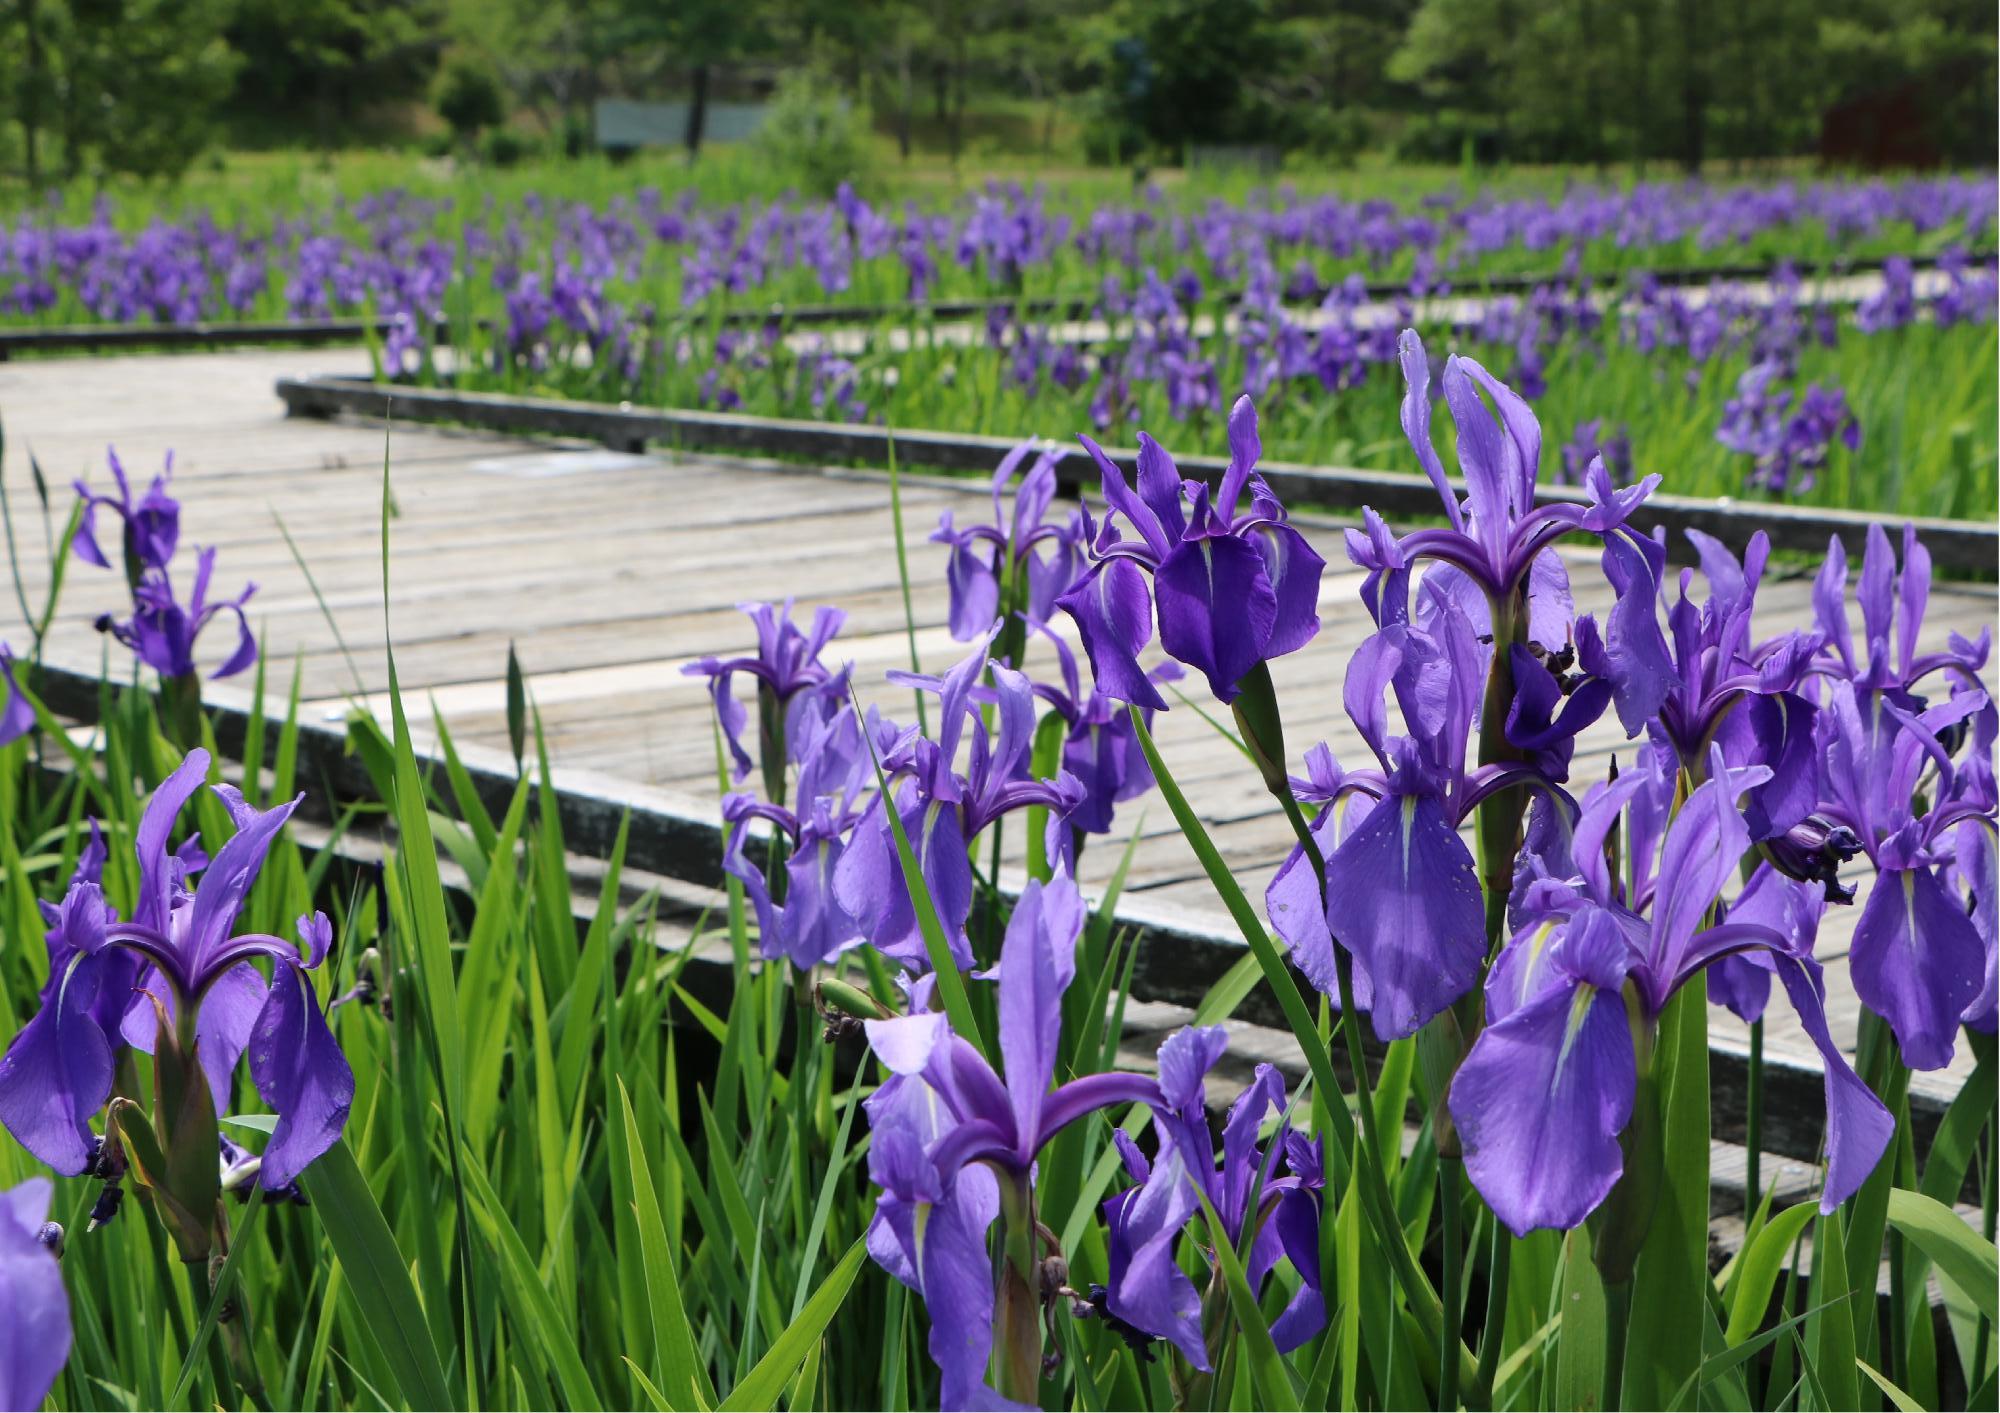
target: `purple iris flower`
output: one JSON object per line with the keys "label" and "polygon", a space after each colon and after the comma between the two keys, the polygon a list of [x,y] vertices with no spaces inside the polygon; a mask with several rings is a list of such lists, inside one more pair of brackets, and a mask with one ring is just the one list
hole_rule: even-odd
{"label": "purple iris flower", "polygon": [[[1247,1225],[1256,1226],[1246,1276],[1254,1292],[1282,1259],[1290,1259],[1302,1283],[1270,1330],[1281,1354],[1298,1347],[1324,1327],[1326,1315],[1320,1284],[1319,1229],[1323,1166],[1318,1145],[1283,1124],[1287,1100],[1282,1076],[1268,1063],[1257,1066],[1253,1082],[1231,1106],[1223,1127],[1221,1164],[1218,1169],[1205,1110],[1204,1078],[1227,1044],[1226,1030],[1219,1026],[1179,1031],[1163,1044],[1158,1058],[1162,1107],[1154,1114],[1159,1156],[1150,1163],[1122,1129],[1113,1134],[1128,1173],[1138,1185],[1106,1200],[1109,1282],[1102,1306],[1115,1320],[1172,1343],[1196,1370],[1211,1368],[1203,1336],[1201,1298],[1174,1256],[1183,1230],[1201,1208],[1198,1193],[1207,1197],[1224,1229],[1214,1237],[1240,1243]],[[1260,1150],[1258,1129],[1272,1110],[1281,1117],[1279,1133]],[[1277,1171],[1281,1151],[1286,1171]]]}
{"label": "purple iris flower", "polygon": [[243,607],[257,588],[250,582],[235,598],[208,598],[216,551],[213,547],[200,551],[190,600],[184,605],[177,600],[167,568],[148,568],[133,586],[133,617],[120,623],[109,613],[99,616],[95,627],[117,639],[164,679],[185,678],[195,672],[194,652],[198,638],[211,622],[225,614],[235,617],[238,635],[236,647],[211,676],[221,679],[243,671],[255,662],[258,648]]}
{"label": "purple iris flower", "polygon": [[[1818,751],[1814,741],[1815,703],[1798,690],[1822,642],[1817,632],[1793,632],[1759,644],[1751,635],[1755,596],[1769,553],[1769,538],[1760,530],[1753,535],[1740,563],[1715,539],[1692,529],[1688,533],[1711,589],[1706,603],[1690,599],[1691,570],[1680,575],[1678,600],[1668,609],[1668,635],[1660,639],[1672,668],[1662,692],[1657,686],[1645,693],[1660,699],[1649,729],[1673,748],[1679,767],[1701,779],[1711,743],[1721,742],[1725,759],[1733,766],[1764,765],[1772,777],[1750,792],[1745,811],[1754,842],[1779,837],[1808,818],[1818,799]],[[1660,580],[1664,566],[1664,547],[1657,540],[1631,542],[1648,562],[1642,570],[1628,559],[1606,566]],[[1600,636],[1579,622],[1579,658],[1587,670],[1609,671]],[[1636,613],[1626,625],[1636,639],[1645,630]]]}
{"label": "purple iris flower", "polygon": [[[1997,806],[1990,762],[1995,710],[1982,691],[1967,689],[1918,715],[1904,710],[1889,693],[1862,693],[1845,680],[1833,683],[1820,736],[1827,792],[1826,815],[1854,832],[1877,871],[1854,932],[1849,966],[1859,998],[1889,1023],[1906,1063],[1913,1069],[1938,1069],[1949,1063],[1959,1022],[1981,1010],[1991,948],[1965,898],[1946,885],[1964,823],[1989,825]],[[1977,721],[1975,759],[1956,769],[1938,737],[1971,718]],[[1929,776],[1930,808],[1918,815],[1912,802]]]}
{"label": "purple iris flower", "polygon": [[[756,626],[758,645],[755,656],[729,658],[705,657],[682,668],[685,675],[706,677],[719,721],[732,758],[734,779],[746,779],[755,763],[741,743],[748,715],[731,691],[738,672],[756,679],[761,703],[767,698],[776,721],[762,720],[761,748],[768,758],[785,742],[785,759],[793,758],[790,733],[800,728],[790,721],[789,705],[802,693],[831,692],[830,710],[845,710],[846,677],[820,663],[820,654],[846,621],[845,611],[823,606],[815,609],[811,629],[803,631],[792,622],[793,599],[780,604],[750,603],[738,605]],[[765,769],[772,770],[773,760],[766,759]]]}
{"label": "purple iris flower", "polygon": [[[941,678],[892,672],[889,680],[938,693],[941,704],[935,741],[909,730],[880,760],[890,789],[868,806],[834,872],[834,896],[877,949],[921,970],[930,964],[886,812],[892,799],[956,961],[964,969],[974,964],[965,928],[973,903],[973,880],[967,847],[990,823],[1013,810],[1041,804],[1050,810],[1048,857],[1067,858],[1068,817],[1084,799],[1085,786],[1065,770],[1053,780],[1033,780],[1027,773],[1035,729],[1033,688],[1024,675],[988,659],[991,629],[966,658]],[[957,769],[958,746],[969,737],[968,762],[963,774]],[[980,707],[990,703],[995,709],[997,732],[989,730]],[[990,666],[992,688],[979,682]]]}
{"label": "purple iris flower", "polygon": [[[88,1122],[111,1096],[116,1040],[152,1052],[159,1013],[176,1023],[184,1006],[198,1008],[191,1033],[219,1113],[228,1102],[237,1060],[248,1050],[252,1079],[279,1119],[264,1153],[261,1181],[268,1190],[283,1189],[338,1139],[352,1101],[354,1079],[303,973],[321,964],[332,941],[332,926],[322,913],[298,919],[305,950],[271,935],[229,935],[272,843],[298,802],[259,812],[229,786],[216,787],[238,829],[207,864],[199,885],[188,891],[189,856],[166,849],[173,823],[206,776],[210,757],[196,748],[152,795],[134,838],[140,883],[132,919],[118,920],[95,881],[79,876],[52,919],[50,980],[40,1010],[16,1036],[0,1063],[0,1121],[37,1157],[65,1175],[84,1172],[95,1142]],[[268,984],[250,963],[261,956],[272,963]],[[128,981],[127,958],[139,963],[137,982]]]}
{"label": "purple iris flower", "polygon": [[[1727,908],[1727,920],[1736,923],[1755,923],[1791,940],[1794,953],[1810,954],[1827,900],[1822,892],[1803,886],[1768,863],[1759,865],[1737,899]],[[1777,970],[1768,951],[1754,950],[1727,955],[1711,965],[1707,973],[1709,1000],[1725,1007],[1747,1024],[1760,1020],[1767,1006],[1771,980]]]}
{"label": "purple iris flower", "polygon": [[1861,615],[1863,657],[1857,658],[1847,606],[1848,560],[1839,537],[1830,538],[1827,555],[1813,585],[1814,612],[1824,636],[1826,653],[1818,665],[1823,672],[1852,681],[1858,693],[1888,693],[1906,710],[1921,709],[1922,702],[1911,694],[1919,682],[1941,671],[1953,672],[1961,682],[1976,687],[1991,650],[1991,627],[1983,627],[1976,641],[1953,633],[1944,651],[1922,652],[1918,649],[1931,579],[1931,560],[1911,524],[1905,524],[1900,570],[1885,531],[1879,524],[1868,527],[1856,598]]}
{"label": "purple iris flower", "polygon": [[[1115,806],[1150,790],[1153,780],[1129,713],[1094,683],[1088,694],[1082,690],[1076,658],[1065,641],[1043,626],[1043,630],[1058,657],[1062,686],[1036,682],[1032,690],[1052,707],[1067,725],[1062,754],[1062,769],[1082,783],[1085,795],[1068,819],[1071,827],[1086,833],[1109,834]],[[1180,666],[1165,661],[1146,673],[1148,680],[1159,685],[1182,678]],[[1153,712],[1142,707],[1141,713],[1150,729]]]}
{"label": "purple iris flower", "polygon": [[72,544],[79,559],[103,569],[114,567],[95,537],[95,515],[100,506],[118,515],[123,523],[123,566],[135,583],[145,570],[165,571],[178,543],[180,504],[168,493],[167,484],[172,474],[173,456],[169,452],[163,471],[153,479],[145,494],[135,500],[125,471],[115,450],[107,450],[108,462],[118,491],[115,496],[98,496],[80,479],[75,484],[82,508]]}
{"label": "purple iris flower", "polygon": [[14,674],[14,658],[7,644],[0,641],[0,747],[27,734],[34,727],[36,718],[32,706],[20,688]]}
{"label": "purple iris flower", "polygon": [[[873,786],[873,767],[861,727],[851,711],[809,720],[801,748],[796,812],[737,791],[723,798],[723,817],[730,830],[723,868],[743,883],[757,915],[761,948],[766,959],[785,958],[802,971],[829,960],[863,940],[859,923],[835,895],[833,880],[850,830],[861,815],[856,802]],[[745,855],[748,831],[742,827],[751,817],[764,819],[783,837],[785,878],[779,899],[762,872]],[[900,732],[871,708],[867,727],[877,755],[890,749]]]}
{"label": "purple iris flower", "polygon": [[[1230,462],[1212,502],[1207,484],[1183,480],[1168,453],[1143,431],[1139,436],[1137,495],[1105,452],[1089,437],[1079,437],[1102,471],[1102,494],[1110,507],[1092,548],[1094,568],[1057,602],[1076,621],[1099,687],[1112,698],[1156,711],[1167,705],[1138,664],[1137,655],[1151,641],[1156,603],[1161,645],[1169,655],[1204,675],[1218,701],[1234,702],[1242,678],[1261,663],[1302,648],[1318,631],[1317,599],[1323,560],[1287,521],[1284,509],[1254,467],[1261,454],[1256,412],[1248,398],[1240,398],[1229,417]],[[1138,541],[1123,539],[1115,523],[1121,514],[1139,534]],[[1247,512],[1237,514],[1246,489],[1251,500]],[[1141,567],[1154,575],[1149,595]]]}
{"label": "purple iris flower", "polygon": [[995,472],[992,485],[993,522],[957,528],[948,509],[930,540],[950,546],[947,575],[950,598],[950,632],[957,641],[972,641],[1007,611],[1001,605],[1003,586],[1010,595],[1009,609],[1021,612],[1031,624],[1047,623],[1053,615],[1058,597],[1069,589],[1081,572],[1091,527],[1087,513],[1078,507],[1064,523],[1046,523],[1045,517],[1057,490],[1055,468],[1061,450],[1040,452],[1020,481],[1009,517],[1003,499],[1010,482],[1035,446],[1025,441],[1009,452]]}
{"label": "purple iris flower", "polygon": [[[1608,1196],[1624,1171],[1619,1136],[1632,1119],[1642,1049],[1650,1065],[1651,1037],[1666,1003],[1681,986],[1722,957],[1763,948],[1822,1058],[1826,1084],[1828,1165],[1820,1206],[1828,1213],[1860,1187],[1886,1147],[1894,1126],[1887,1110],[1850,1067],[1826,1028],[1823,984],[1807,938],[1751,920],[1703,923],[1751,841],[1736,800],[1769,775],[1765,767],[1728,768],[1716,749],[1708,776],[1663,830],[1655,826],[1672,800],[1673,781],[1659,752],[1641,752],[1639,766],[1588,796],[1560,860],[1532,890],[1527,921],[1502,950],[1486,980],[1487,1022],[1452,1082],[1448,1101],[1464,1146],[1468,1174],[1495,1212],[1519,1236],[1537,1228],[1573,1229]],[[1615,882],[1604,849],[1624,813],[1630,878]]]}
{"label": "purple iris flower", "polygon": [[[1477,984],[1487,951],[1483,906],[1474,860],[1457,827],[1494,791],[1526,784],[1552,788],[1534,764],[1515,762],[1466,770],[1466,748],[1486,680],[1485,652],[1467,618],[1447,599],[1428,630],[1394,622],[1362,643],[1348,666],[1344,688],[1345,708],[1380,763],[1380,771],[1340,772],[1329,751],[1317,756],[1304,798],[1334,801],[1354,791],[1374,798],[1364,817],[1343,819],[1340,809],[1323,810],[1313,829],[1326,863],[1324,909],[1302,847],[1296,848],[1267,891],[1267,911],[1306,977],[1327,995],[1337,994],[1336,944],[1353,954],[1356,1005],[1370,1011],[1376,1034],[1386,1040],[1411,1034]],[[1384,689],[1395,694],[1409,734],[1389,737]],[[1565,712],[1554,732],[1575,735],[1595,713],[1579,720]],[[1326,917],[1340,919],[1338,940],[1327,929]]]}
{"label": "purple iris flower", "polygon": [[[1990,1036],[2000,1024],[2000,854],[1991,820],[1965,820],[1958,826],[1951,869],[1958,893],[1969,898],[1969,912],[1985,950],[1985,971],[1981,988],[1964,1015],[1965,1026]],[[1992,745],[1989,739],[1983,750],[1990,757]]]}
{"label": "purple iris flower", "polygon": [[880,1193],[866,1239],[873,1259],[925,1299],[931,1316],[929,1350],[942,1375],[941,1406],[946,1409],[1010,1407],[983,1383],[993,1341],[995,1282],[986,1234],[1001,1209],[1001,1182],[1020,1194],[1030,1189],[1037,1154],[1063,1126],[1103,1107],[1136,1102],[1160,1104],[1160,1085],[1150,1076],[1119,1072],[1090,1074],[1050,1089],[1058,1059],[1063,995],[1075,974],[1075,945],[1087,915],[1084,901],[1066,873],[1045,884],[1031,880],[1021,895],[1006,933],[998,966],[984,976],[998,982],[999,1048],[1004,1077],[938,1013],[926,1011],[865,1023],[870,1048],[891,1075],[864,1104],[870,1121],[869,1170]]}
{"label": "purple iris flower", "polygon": [[[1625,523],[1660,480],[1654,474],[1623,490],[1614,486],[1600,457],[1584,477],[1590,503],[1534,504],[1542,438],[1534,412],[1523,399],[1471,359],[1456,355],[1446,360],[1441,377],[1444,399],[1458,429],[1458,453],[1468,492],[1463,504],[1453,492],[1431,439],[1430,363],[1415,330],[1404,330],[1397,348],[1407,387],[1400,414],[1406,436],[1445,506],[1449,528],[1420,530],[1396,540],[1369,511],[1366,531],[1347,532],[1349,559],[1370,572],[1362,596],[1379,625],[1408,617],[1409,569],[1421,558],[1443,561],[1425,580],[1433,594],[1449,592],[1481,634],[1498,619],[1513,619],[1516,602],[1526,602],[1525,639],[1553,654],[1568,648],[1574,609],[1565,568],[1551,547],[1566,534],[1587,533],[1604,540],[1608,570],[1614,558],[1645,568],[1638,537]],[[1635,731],[1653,712],[1667,670],[1652,615],[1658,584],[1639,572],[1614,580],[1620,599],[1607,621],[1605,663],[1627,731]],[[1642,613],[1651,636],[1633,634],[1627,620]],[[1493,400],[1498,419],[1479,398],[1481,389]]]}
{"label": "purple iris flower", "polygon": [[54,1185],[45,1177],[32,1177],[0,1193],[0,1331],[0,1404],[16,1409],[41,1408],[68,1358],[72,1341],[70,1308],[56,1253],[62,1238],[61,1228],[48,1220]]}

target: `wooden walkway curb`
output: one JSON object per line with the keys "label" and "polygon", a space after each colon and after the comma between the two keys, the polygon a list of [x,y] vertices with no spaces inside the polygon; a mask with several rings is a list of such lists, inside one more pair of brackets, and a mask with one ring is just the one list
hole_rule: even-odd
{"label": "wooden walkway curb", "polygon": [[[648,412],[618,404],[384,385],[356,376],[280,378],[275,388],[291,417],[369,416],[403,422],[453,424],[512,434],[580,438],[629,452],[660,442],[682,450],[887,466],[892,446],[898,463],[956,471],[989,471],[1015,443],[989,436],[672,409]],[[2000,524],[1923,517],[1887,518],[1859,512],[1655,493],[1635,518],[1644,526],[1664,525],[1677,546],[1685,529],[1700,530],[1739,550],[1761,528],[1776,548],[1819,554],[1833,537],[1841,538],[1851,560],[1858,561],[1869,526],[1914,524],[1938,567],[1989,580],[2000,577]],[[1266,460],[1259,467],[1275,493],[1290,506],[1353,512],[1367,506],[1391,518],[1440,515],[1436,491],[1424,476],[1348,468],[1323,468]],[[1088,459],[1073,447],[1056,469],[1065,492],[1091,488],[1097,479]],[[1176,456],[1181,472],[1217,484],[1228,462],[1220,457]],[[1572,488],[1544,486],[1537,493],[1541,503],[1583,503],[1584,494]],[[1129,471],[1134,452],[1112,448],[1112,455]]]}

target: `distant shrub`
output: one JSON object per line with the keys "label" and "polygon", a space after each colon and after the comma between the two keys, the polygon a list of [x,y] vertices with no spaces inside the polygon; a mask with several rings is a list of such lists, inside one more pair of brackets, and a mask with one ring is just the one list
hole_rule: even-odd
{"label": "distant shrub", "polygon": [[434,105],[459,142],[470,144],[486,129],[498,127],[505,119],[505,97],[500,80],[490,65],[476,55],[460,53],[451,56],[440,69],[434,88]]}
{"label": "distant shrub", "polygon": [[755,139],[756,148],[781,174],[806,194],[830,197],[843,181],[859,184],[870,162],[866,120],[837,89],[810,74],[794,74],[782,80],[773,97],[768,114]]}
{"label": "distant shrub", "polygon": [[528,137],[515,128],[501,126],[492,128],[485,133],[480,146],[481,155],[486,162],[497,167],[511,167],[533,154],[536,144]]}

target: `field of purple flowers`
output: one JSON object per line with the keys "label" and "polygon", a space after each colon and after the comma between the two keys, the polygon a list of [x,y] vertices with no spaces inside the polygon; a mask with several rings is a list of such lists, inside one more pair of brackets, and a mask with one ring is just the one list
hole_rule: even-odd
{"label": "field of purple flowers", "polygon": [[[1977,515],[1996,498],[1994,179],[1983,176],[1748,185],[1644,184],[1543,194],[1344,199],[1281,187],[1233,198],[1173,199],[1155,189],[1106,203],[995,182],[941,207],[872,202],[844,188],[835,199],[715,201],[648,188],[586,200],[536,194],[443,199],[395,189],[274,217],[167,216],[102,203],[82,219],[53,206],[0,223],[0,322],[35,324],[378,316],[388,322],[376,354],[383,375],[504,391],[985,432],[1078,425],[1118,439],[1139,425],[1172,426],[1190,450],[1220,451],[1223,409],[1240,394],[1259,400],[1274,456],[1316,463],[1393,468],[1394,344],[1405,326],[1500,369],[1568,448],[1558,474],[1571,478],[1600,450],[1617,477],[1635,465],[1675,467],[1677,489],[1946,516]],[[829,303],[856,311],[844,327],[804,326],[755,310]],[[1738,279],[1664,283],[1652,272],[1727,267]],[[969,314],[934,317],[925,300],[987,301]],[[1499,293],[1486,283],[1513,274],[1531,279]],[[1857,260],[1882,272],[1839,278]]]}
{"label": "field of purple flowers", "polygon": [[1089,299],[1136,293],[1148,268],[1191,276],[1211,290],[1246,290],[1260,279],[1293,298],[1317,299],[1349,274],[1422,284],[1579,267],[1593,274],[1788,259],[1802,266],[1992,245],[1996,188],[1990,175],[1894,181],[1815,181],[1766,186],[1656,183],[1509,197],[1442,192],[1400,199],[1349,200],[1282,187],[1237,198],[1175,199],[1153,187],[1128,200],[1098,203],[997,182],[948,203],[870,202],[848,191],[825,203],[788,198],[708,202],[692,188],[671,197],[652,187],[584,200],[532,192],[508,198],[434,197],[398,189],[257,214],[175,211],[139,199],[101,200],[85,215],[58,204],[0,216],[0,312],[10,324],[304,318],[372,312],[421,320],[453,316],[460,298],[478,315],[504,310],[511,343],[529,340],[549,318],[602,341],[626,325],[726,305],[1056,295]]}

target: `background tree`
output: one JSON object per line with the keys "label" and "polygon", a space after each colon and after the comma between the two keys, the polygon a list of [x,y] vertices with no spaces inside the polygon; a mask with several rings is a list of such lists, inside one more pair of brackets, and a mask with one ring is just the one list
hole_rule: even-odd
{"label": "background tree", "polygon": [[351,134],[367,108],[422,103],[447,37],[443,0],[236,0],[222,9],[228,17],[223,36],[243,61],[229,112],[239,140],[309,142],[329,147]]}

